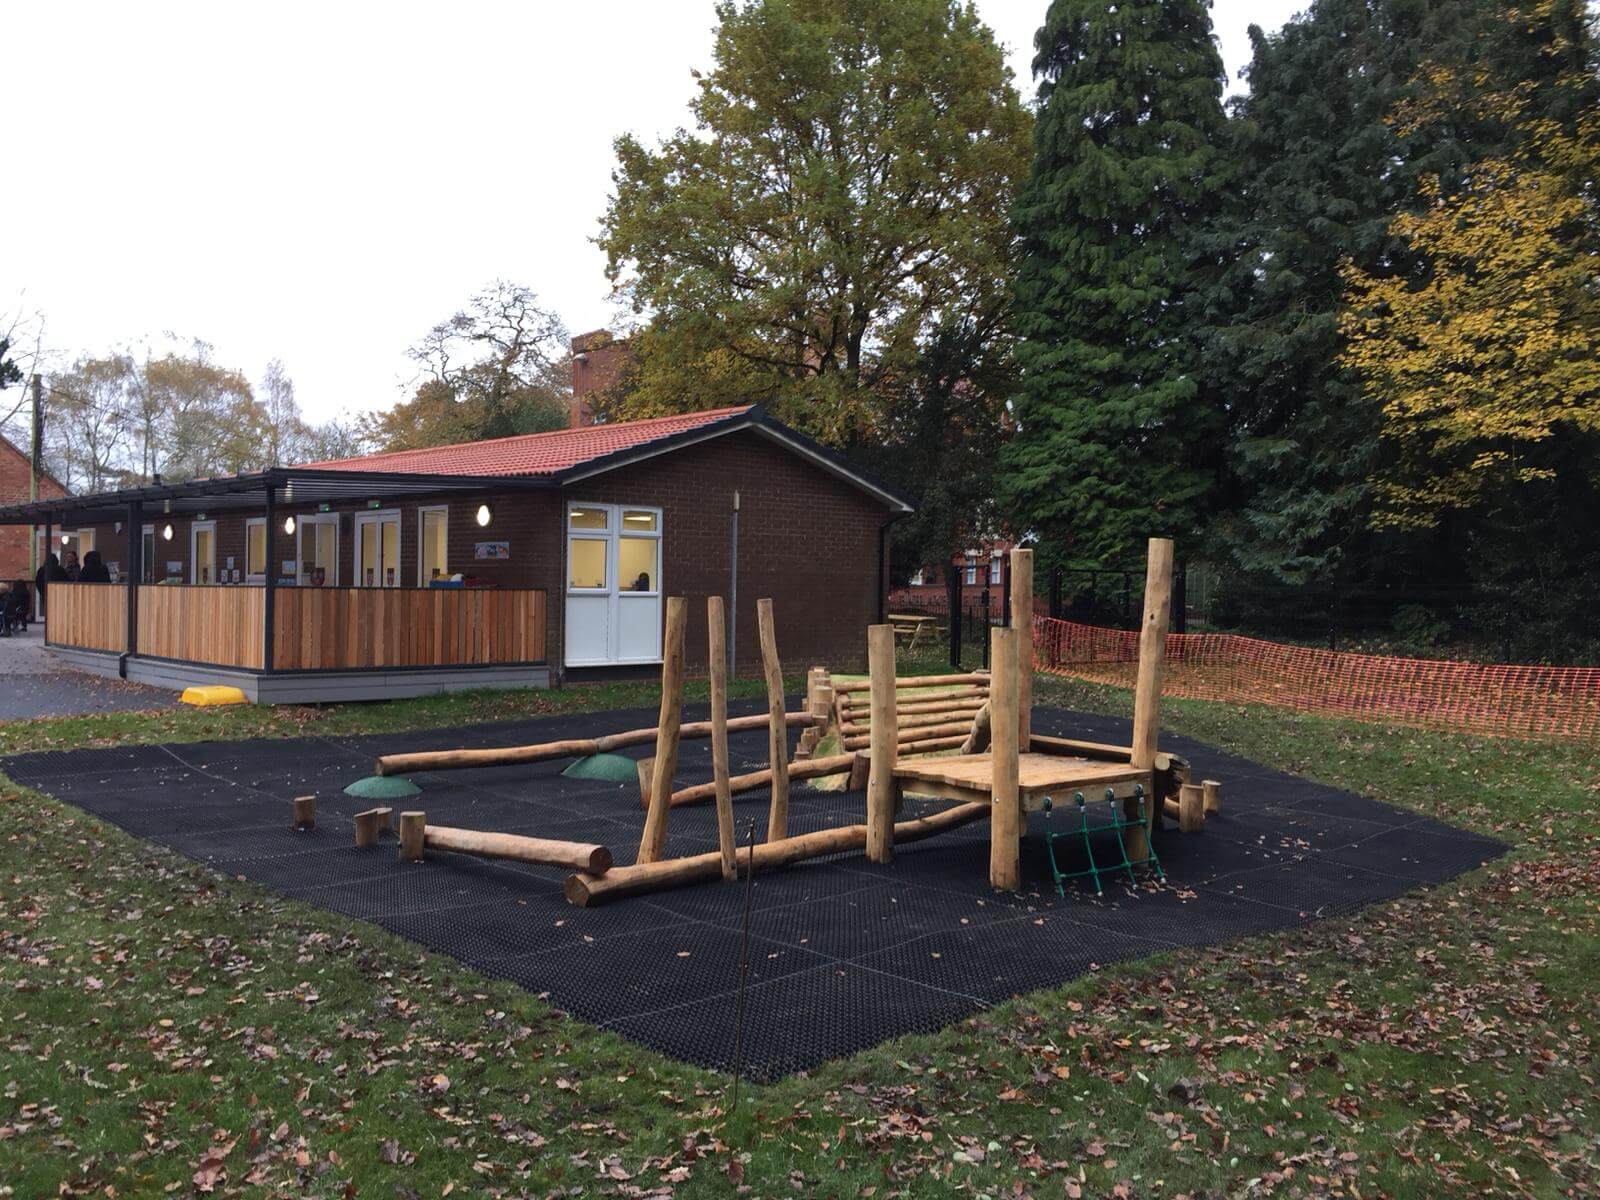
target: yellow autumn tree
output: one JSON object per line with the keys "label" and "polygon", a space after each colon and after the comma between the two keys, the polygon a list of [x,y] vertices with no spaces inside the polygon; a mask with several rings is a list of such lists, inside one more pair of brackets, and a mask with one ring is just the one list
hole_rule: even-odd
{"label": "yellow autumn tree", "polygon": [[[1386,465],[1375,481],[1377,526],[1419,529],[1527,486],[1553,479],[1572,440],[1600,433],[1600,223],[1594,181],[1600,177],[1600,125],[1590,102],[1594,82],[1584,69],[1569,68],[1556,79],[1497,88],[1490,78],[1436,70],[1423,79],[1418,98],[1393,116],[1401,129],[1430,120],[1492,120],[1506,125],[1510,147],[1502,156],[1475,163],[1447,185],[1437,176],[1424,179],[1417,208],[1394,218],[1389,231],[1409,245],[1418,269],[1386,278],[1346,267],[1351,300],[1342,323],[1348,341],[1344,360],[1359,371],[1367,398],[1382,409]],[[1548,16],[1549,3],[1509,11],[1509,22],[1526,24]],[[1561,119],[1550,115],[1552,90],[1578,98]]]}

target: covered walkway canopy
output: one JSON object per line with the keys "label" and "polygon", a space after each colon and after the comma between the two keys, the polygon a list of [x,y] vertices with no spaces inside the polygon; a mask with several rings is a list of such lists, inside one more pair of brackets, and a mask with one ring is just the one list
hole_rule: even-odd
{"label": "covered walkway canopy", "polygon": [[277,571],[268,569],[257,584],[226,587],[160,587],[146,571],[144,527],[163,518],[248,514],[263,517],[266,563],[279,561],[280,507],[330,509],[410,497],[541,491],[561,486],[556,478],[434,474],[290,467],[236,476],[151,485],[0,507],[0,524],[44,529],[48,545],[53,528],[121,525],[126,563],[117,585],[52,583],[46,620],[47,643],[75,666],[162,685],[219,682],[241,686],[252,700],[358,699],[439,690],[443,686],[543,685],[549,678],[544,663],[545,595],[537,590],[384,593],[376,590],[329,589],[320,596],[278,586]]}

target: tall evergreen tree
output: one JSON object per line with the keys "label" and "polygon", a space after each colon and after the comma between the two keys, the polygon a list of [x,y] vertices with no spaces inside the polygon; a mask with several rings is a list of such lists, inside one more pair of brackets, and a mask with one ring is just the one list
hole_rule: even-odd
{"label": "tall evergreen tree", "polygon": [[1367,526],[1372,497],[1368,481],[1378,462],[1379,409],[1362,399],[1359,380],[1339,359],[1344,343],[1339,321],[1346,294],[1340,271],[1347,261],[1369,275],[1403,275],[1411,262],[1405,243],[1389,229],[1392,216],[1415,200],[1419,175],[1430,172],[1448,180],[1470,155],[1474,131],[1465,126],[1408,136],[1388,120],[1396,104],[1413,90],[1424,61],[1460,59],[1483,0],[1316,0],[1305,15],[1270,38],[1254,27],[1249,96],[1235,105],[1226,140],[1233,182],[1218,220],[1195,230],[1197,256],[1213,257],[1219,265],[1199,309],[1208,384],[1228,400],[1230,431],[1227,518],[1213,528],[1214,557],[1281,583],[1323,583],[1336,576],[1351,587],[1405,559]]}
{"label": "tall evergreen tree", "polygon": [[1017,430],[1004,455],[1003,497],[1018,529],[1038,535],[1059,554],[1095,561],[1123,561],[1152,533],[1190,533],[1208,502],[1214,483],[1214,456],[1207,453],[1221,426],[1219,409],[1202,390],[1186,314],[1197,280],[1186,231],[1213,211],[1224,184],[1217,170],[1223,68],[1211,34],[1208,0],[1055,0],[1036,39],[1035,75],[1040,81],[1033,172],[1015,210],[1023,252],[1015,286],[1022,384],[1013,406]]}

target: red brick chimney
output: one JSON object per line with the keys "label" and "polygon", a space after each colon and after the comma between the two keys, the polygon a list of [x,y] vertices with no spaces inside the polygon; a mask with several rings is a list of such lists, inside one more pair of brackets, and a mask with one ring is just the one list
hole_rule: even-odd
{"label": "red brick chimney", "polygon": [[595,415],[593,399],[616,384],[628,360],[628,348],[626,340],[617,339],[609,330],[598,330],[572,337],[572,393],[569,425],[574,428],[593,424]]}

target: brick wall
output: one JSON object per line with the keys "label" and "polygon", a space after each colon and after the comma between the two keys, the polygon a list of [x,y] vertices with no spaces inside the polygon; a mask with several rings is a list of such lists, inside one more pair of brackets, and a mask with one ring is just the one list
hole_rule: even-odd
{"label": "brick wall", "polygon": [[[884,507],[852,486],[752,432],[740,431],[567,487],[566,500],[645,505],[663,508],[663,581],[668,594],[688,597],[687,659],[692,670],[704,671],[707,661],[706,598],[712,594],[728,595],[732,493],[740,492],[738,600],[735,628],[737,662],[742,669],[759,664],[755,601],[766,596],[774,600],[778,647],[786,670],[794,673],[819,662],[838,669],[858,667],[865,661],[866,627],[878,618],[880,530],[889,517]],[[552,604],[552,624],[562,616]]]}
{"label": "brick wall", "polygon": [[[26,453],[4,438],[0,436],[0,506],[26,502],[30,499],[30,464]],[[29,546],[30,528],[25,526],[0,526],[0,579],[31,578]],[[65,489],[46,474],[40,478],[39,496],[44,500],[66,496]]]}

